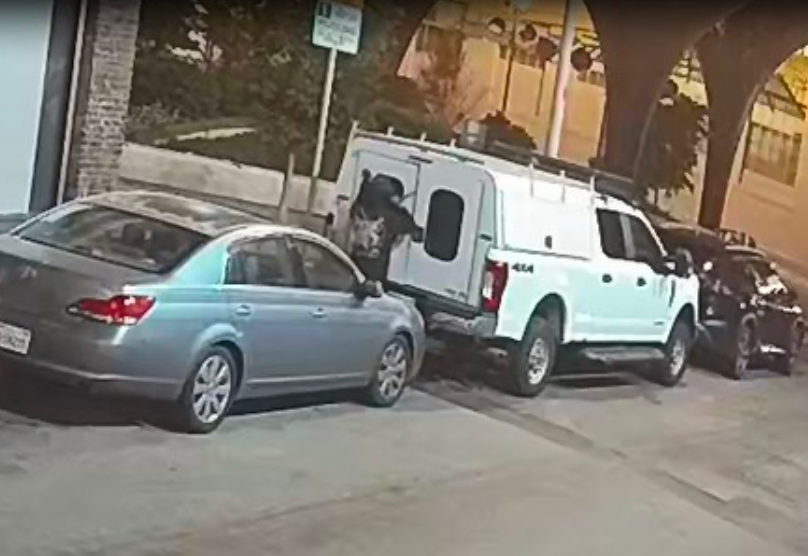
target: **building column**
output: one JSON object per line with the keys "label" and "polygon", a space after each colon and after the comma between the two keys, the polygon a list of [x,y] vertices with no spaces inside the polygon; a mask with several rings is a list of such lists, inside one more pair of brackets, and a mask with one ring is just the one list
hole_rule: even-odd
{"label": "building column", "polygon": [[70,157],[68,163],[66,193],[67,198],[108,191],[116,187],[121,157],[125,140],[125,125],[128,111],[140,16],[141,0],[90,0],[89,11],[82,52]]}

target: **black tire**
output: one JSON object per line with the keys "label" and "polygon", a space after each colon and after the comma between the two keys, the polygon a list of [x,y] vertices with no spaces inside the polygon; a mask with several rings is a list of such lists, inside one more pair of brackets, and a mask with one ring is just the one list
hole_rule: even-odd
{"label": "black tire", "polygon": [[367,404],[373,407],[386,408],[394,406],[402,396],[411,377],[413,360],[412,350],[407,339],[400,335],[396,335],[385,346],[379,359],[379,363],[373,374],[372,380],[366,388],[364,397]]}
{"label": "black tire", "polygon": [[722,373],[729,378],[736,380],[742,380],[746,377],[750,362],[755,352],[756,334],[753,321],[745,320],[739,325],[734,344],[728,357],[724,357],[720,364]]}
{"label": "black tire", "polygon": [[675,324],[664,347],[665,353],[664,359],[658,366],[656,377],[657,382],[661,385],[669,388],[678,385],[686,374],[689,358],[689,354],[693,344],[693,328],[680,318]]}
{"label": "black tire", "polygon": [[775,357],[772,363],[772,370],[786,376],[791,376],[796,363],[805,340],[805,328],[804,324],[798,322],[793,325],[790,334],[789,344],[786,348],[786,353]]}
{"label": "black tire", "polygon": [[510,350],[510,372],[509,389],[513,395],[524,397],[536,397],[544,390],[550,377],[555,369],[559,346],[559,333],[555,324],[550,320],[541,316],[531,318],[522,342],[513,345]]}
{"label": "black tire", "polygon": [[[239,382],[239,370],[232,354],[227,348],[216,346],[206,350],[200,358],[189,376],[177,405],[177,419],[179,428],[183,431],[192,434],[209,434],[216,430],[225,419],[237,394]],[[208,419],[203,418],[206,410],[212,411]],[[225,394],[225,384],[229,384],[229,393]],[[209,370],[216,365],[216,371]],[[202,411],[198,410],[202,405]]]}

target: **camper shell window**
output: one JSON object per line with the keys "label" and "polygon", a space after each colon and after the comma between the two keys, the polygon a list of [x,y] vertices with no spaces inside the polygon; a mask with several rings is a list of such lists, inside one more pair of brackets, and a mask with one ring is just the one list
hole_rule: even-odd
{"label": "camper shell window", "polygon": [[465,205],[464,200],[454,192],[446,190],[436,190],[431,197],[425,239],[425,250],[431,256],[441,261],[450,262],[456,259],[459,250]]}

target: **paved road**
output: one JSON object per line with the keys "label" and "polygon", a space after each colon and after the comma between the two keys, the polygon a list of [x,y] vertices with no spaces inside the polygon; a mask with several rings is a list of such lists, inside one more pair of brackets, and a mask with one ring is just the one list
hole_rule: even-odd
{"label": "paved road", "polygon": [[664,391],[633,374],[577,375],[561,379],[539,400],[518,400],[502,394],[492,371],[433,358],[426,376],[394,411],[373,411],[351,403],[345,396],[294,399],[244,408],[212,437],[189,438],[152,427],[158,409],[96,400],[51,386],[0,373],[0,553],[4,556],[105,555],[127,556],[253,554],[359,555],[364,554],[548,554],[769,555],[808,553],[808,436],[803,432],[808,418],[808,365],[790,379],[763,372],[740,384],[703,371],[692,370],[684,387]]}

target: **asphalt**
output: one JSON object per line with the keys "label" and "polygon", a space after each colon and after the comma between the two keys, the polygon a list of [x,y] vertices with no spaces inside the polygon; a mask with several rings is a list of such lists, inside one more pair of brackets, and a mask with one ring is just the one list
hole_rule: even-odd
{"label": "asphalt", "polygon": [[669,390],[654,385],[635,372],[600,372],[562,377],[538,400],[520,400],[502,393],[495,367],[431,358],[424,377],[395,410],[375,411],[353,403],[349,394],[280,400],[240,407],[217,434],[199,439],[161,430],[161,409],[96,399],[10,373],[0,373],[0,552],[3,556],[106,555],[127,556],[253,554],[359,555],[364,554],[538,554],[779,555],[808,553],[808,437],[803,433],[808,414],[808,364],[790,379],[762,371],[740,384],[703,370],[691,370],[684,386]]}

